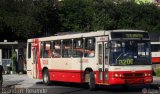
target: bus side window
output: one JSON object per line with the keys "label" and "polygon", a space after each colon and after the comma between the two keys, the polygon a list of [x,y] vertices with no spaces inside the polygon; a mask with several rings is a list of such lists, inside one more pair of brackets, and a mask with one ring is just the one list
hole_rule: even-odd
{"label": "bus side window", "polygon": [[44,51],[43,52],[44,48],[43,45],[44,47],[43,42],[41,42],[40,45],[40,57],[43,58],[43,53]]}
{"label": "bus side window", "polygon": [[51,58],[52,57],[51,46],[51,42],[49,40],[47,43],[46,41],[45,49],[45,53],[46,51],[47,58]]}
{"label": "bus side window", "polygon": [[86,38],[85,41],[85,47],[84,56],[87,57],[94,57],[95,55],[95,38]]}
{"label": "bus side window", "polygon": [[108,59],[109,55],[109,43],[106,43],[105,46],[105,63],[108,64],[109,64],[109,59],[108,61],[109,57]]}
{"label": "bus side window", "polygon": [[61,56],[61,47],[62,49],[61,45],[61,41],[60,40],[58,41],[53,42],[55,43],[53,48],[54,48],[52,52],[53,56],[53,58],[60,58]]}
{"label": "bus side window", "polygon": [[31,43],[28,43],[28,58],[31,58]]}
{"label": "bus side window", "polygon": [[83,55],[84,50],[83,49],[83,39],[74,39],[73,42],[73,51],[72,56],[75,57],[82,57]]}
{"label": "bus side window", "polygon": [[102,64],[102,56],[103,58],[102,53],[102,44],[98,44],[98,58],[99,62],[98,60],[99,64]]}
{"label": "bus side window", "polygon": [[52,42],[49,41],[41,43],[41,57],[46,58],[51,58],[51,43]]}
{"label": "bus side window", "polygon": [[72,40],[63,40],[62,53],[62,57],[71,57],[72,51]]}

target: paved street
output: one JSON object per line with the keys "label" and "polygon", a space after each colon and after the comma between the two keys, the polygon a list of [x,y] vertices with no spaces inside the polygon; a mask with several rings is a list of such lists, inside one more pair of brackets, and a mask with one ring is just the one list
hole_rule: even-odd
{"label": "paved street", "polygon": [[[37,93],[46,94],[118,94],[116,93],[125,94],[142,94],[142,90],[148,90],[150,93],[147,94],[153,94],[152,92],[156,92],[154,94],[156,94],[160,93],[158,90],[158,84],[160,84],[160,78],[158,77],[154,77],[154,84],[156,85],[145,85],[133,86],[129,86],[128,90],[126,89],[122,89],[122,87],[120,86],[106,86],[100,87],[95,91],[89,91],[86,87],[86,86],[78,84],[72,83],[66,83],[54,82],[51,86],[47,86],[43,85],[42,81],[40,80],[36,80],[28,78],[27,75],[20,75],[14,74],[16,75],[4,75],[3,91],[1,92],[4,94],[14,94],[16,93],[11,93],[6,91],[6,87],[10,89],[17,88],[21,89],[24,91],[20,93],[23,94],[21,93],[32,94],[34,93],[39,94]],[[35,90],[36,89],[34,88],[42,90],[41,91],[41,92],[38,91],[34,92],[30,90]],[[27,87],[28,90],[26,90]],[[25,92],[24,90],[25,89]]]}
{"label": "paved street", "polygon": [[1,87],[15,86],[22,86],[23,84],[23,87],[31,87],[32,85],[38,81],[40,81],[36,79],[35,81],[35,79],[31,79],[26,76],[28,75],[21,75],[15,74],[13,75],[3,75],[4,83],[3,81],[3,86]]}

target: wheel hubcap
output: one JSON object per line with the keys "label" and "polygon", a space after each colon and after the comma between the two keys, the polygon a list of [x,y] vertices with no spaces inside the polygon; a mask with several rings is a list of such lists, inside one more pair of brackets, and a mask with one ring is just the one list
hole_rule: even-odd
{"label": "wheel hubcap", "polygon": [[44,82],[47,83],[48,79],[48,77],[45,73],[44,75]]}

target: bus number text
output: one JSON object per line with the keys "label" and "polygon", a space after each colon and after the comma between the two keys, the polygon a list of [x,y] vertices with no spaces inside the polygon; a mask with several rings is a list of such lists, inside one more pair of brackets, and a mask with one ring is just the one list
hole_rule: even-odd
{"label": "bus number text", "polygon": [[133,59],[120,59],[119,61],[118,59],[118,64],[121,65],[133,65]]}

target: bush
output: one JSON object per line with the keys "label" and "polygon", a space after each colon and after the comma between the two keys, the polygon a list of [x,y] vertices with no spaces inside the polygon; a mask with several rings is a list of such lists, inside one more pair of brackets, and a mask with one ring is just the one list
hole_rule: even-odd
{"label": "bush", "polygon": [[160,68],[157,68],[153,71],[155,71],[155,75],[158,76],[160,76]]}

